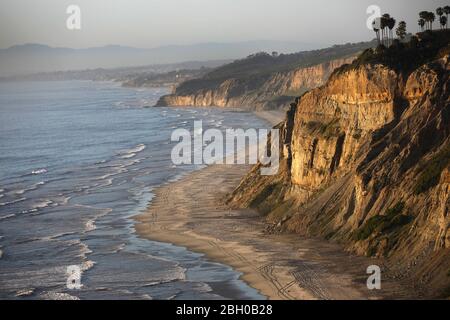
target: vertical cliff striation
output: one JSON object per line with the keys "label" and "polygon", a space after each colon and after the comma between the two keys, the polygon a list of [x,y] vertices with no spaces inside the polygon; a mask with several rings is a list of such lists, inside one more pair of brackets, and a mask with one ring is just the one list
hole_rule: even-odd
{"label": "vertical cliff striation", "polygon": [[[267,218],[272,232],[289,231],[308,236],[318,236],[341,243],[349,250],[361,255],[385,257],[390,276],[408,278],[427,295],[438,295],[450,286],[450,233],[449,229],[450,159],[449,39],[448,34],[431,46],[426,40],[403,47],[391,48],[389,52],[367,51],[353,63],[342,67],[333,73],[325,85],[305,93],[292,104],[285,121],[279,126],[282,131],[282,156],[280,172],[275,176],[259,176],[257,166],[247,175],[229,199],[231,205],[258,208]],[[413,51],[422,58],[410,62],[398,62],[404,52],[409,56]]]}
{"label": "vertical cliff striation", "polygon": [[182,88],[176,88],[174,93],[162,97],[157,104],[159,106],[201,106],[205,107],[209,106],[226,107],[243,107],[249,109],[274,109],[284,106],[292,97],[308,90],[322,85],[336,68],[351,61],[356,57],[352,57],[338,59],[312,66],[284,72],[278,72],[267,77],[259,77],[247,80],[232,78],[227,79],[212,88],[201,88],[192,92],[183,92]]}

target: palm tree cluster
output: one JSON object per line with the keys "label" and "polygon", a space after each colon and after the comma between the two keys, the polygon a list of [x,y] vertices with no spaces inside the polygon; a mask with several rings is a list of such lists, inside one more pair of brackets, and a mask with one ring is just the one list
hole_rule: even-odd
{"label": "palm tree cluster", "polygon": [[[450,6],[445,6],[444,8],[440,7],[436,9],[436,13],[439,17],[440,28],[443,29],[447,29],[448,23],[448,15],[450,12]],[[444,15],[445,13],[445,17]]]}
{"label": "palm tree cluster", "polygon": [[443,10],[446,15],[446,29],[448,26],[448,16],[450,13],[450,6],[445,6],[443,9]]}
{"label": "palm tree cluster", "polygon": [[[385,46],[389,46],[392,44],[393,36],[393,31],[392,31],[396,23],[396,20],[388,14],[384,14],[373,22],[373,30],[375,31],[379,44],[381,44]],[[381,30],[381,34],[380,36],[380,32]]]}
{"label": "palm tree cluster", "polygon": [[422,11],[419,13],[419,17],[418,24],[421,30],[421,31],[428,30],[432,31],[432,25],[435,20],[437,15],[439,17],[438,20],[441,29],[447,29],[448,25],[448,16],[450,13],[450,6],[446,6],[442,7],[439,7],[435,10],[436,14],[436,15],[433,12],[426,11]]}
{"label": "palm tree cluster", "polygon": [[[394,42],[393,28],[395,28],[396,20],[387,13],[374,20],[372,24],[373,30],[376,34],[378,44],[388,47]],[[419,12],[419,17],[418,24],[422,32],[427,30],[432,31],[433,29],[433,23],[436,19],[436,15],[439,17],[438,20],[441,29],[447,29],[448,25],[448,16],[450,13],[450,6],[443,6],[445,7],[440,7],[435,10],[436,14],[429,11],[423,11]],[[400,40],[404,39],[407,33],[406,28],[406,23],[402,20],[398,25],[395,33]]]}
{"label": "palm tree cluster", "polygon": [[421,11],[419,14],[419,18],[418,23],[421,28],[421,31],[427,30],[432,30],[432,25],[435,19],[435,15],[433,12],[425,11]]}

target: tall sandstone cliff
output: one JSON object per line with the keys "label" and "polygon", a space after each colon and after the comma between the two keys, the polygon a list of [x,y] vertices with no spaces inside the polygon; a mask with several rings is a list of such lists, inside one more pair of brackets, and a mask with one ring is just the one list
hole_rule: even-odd
{"label": "tall sandstone cliff", "polygon": [[449,214],[450,174],[450,143],[449,56],[447,54],[405,73],[382,64],[363,64],[341,69],[333,74],[325,85],[307,92],[292,103],[285,121],[277,127],[281,129],[282,143],[281,151],[282,156],[279,174],[272,176],[259,176],[259,164],[253,168],[229,198],[230,205],[256,208],[267,217],[272,232],[290,231],[307,236],[317,236],[343,244],[347,250],[362,255],[383,257],[387,274],[392,277],[411,279],[412,284],[421,290],[421,294],[430,296],[443,294],[447,295],[450,284],[450,218]]}
{"label": "tall sandstone cliff", "polygon": [[249,79],[233,78],[228,78],[210,87],[203,87],[186,91],[175,88],[173,93],[162,97],[158,102],[156,106],[197,106],[206,107],[210,106],[223,107],[235,107],[244,108],[252,110],[259,109],[272,109],[284,106],[295,96],[324,84],[330,75],[336,68],[353,60],[355,56],[342,58],[333,60],[308,67],[298,68],[293,70],[275,73],[270,75],[254,77]]}

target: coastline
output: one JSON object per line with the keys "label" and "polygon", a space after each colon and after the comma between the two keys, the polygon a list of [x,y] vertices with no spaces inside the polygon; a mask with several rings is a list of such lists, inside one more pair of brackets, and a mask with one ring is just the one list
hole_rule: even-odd
{"label": "coastline", "polygon": [[[410,296],[400,284],[384,279],[382,290],[368,290],[366,286],[366,267],[375,264],[383,265],[381,260],[353,256],[343,251],[339,245],[316,239],[308,239],[292,234],[268,234],[264,232],[266,225],[262,218],[256,211],[249,209],[233,210],[223,203],[223,199],[234,189],[251,166],[247,165],[211,165],[205,168],[191,173],[179,180],[157,188],[154,192],[155,196],[146,212],[135,216],[136,223],[135,227],[138,235],[151,240],[171,243],[205,255],[210,260],[228,265],[243,275],[239,278],[269,299],[363,299],[406,298]],[[274,125],[279,123],[284,112],[262,111],[254,114]]]}
{"label": "coastline", "polygon": [[285,120],[286,115],[286,111],[278,110],[265,110],[263,111],[258,111],[252,112],[258,117],[266,121],[272,126],[274,126]]}

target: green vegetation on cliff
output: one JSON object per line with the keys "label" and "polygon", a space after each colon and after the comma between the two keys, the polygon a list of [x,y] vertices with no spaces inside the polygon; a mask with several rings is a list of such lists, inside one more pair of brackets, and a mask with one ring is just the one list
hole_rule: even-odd
{"label": "green vegetation on cliff", "polygon": [[418,177],[414,189],[415,193],[418,194],[422,193],[437,185],[439,181],[442,171],[449,165],[450,161],[450,145],[447,145],[443,150],[439,152],[426,163],[423,170]]}
{"label": "green vegetation on cliff", "polygon": [[256,88],[271,75],[278,72],[283,72],[315,65],[329,61],[354,55],[374,45],[374,42],[362,42],[353,44],[337,45],[328,48],[310,51],[306,51],[290,54],[270,54],[262,52],[251,55],[246,58],[237,60],[233,62],[217,68],[200,78],[187,81],[178,86],[175,93],[181,95],[195,94],[196,90],[207,89],[214,89],[228,79],[233,79],[241,81],[243,87],[248,86]]}
{"label": "green vegetation on cliff", "polygon": [[449,42],[450,34],[450,30],[442,30],[440,31],[426,31],[415,36],[411,37],[410,41],[405,43],[398,40],[394,40],[392,45],[388,47],[380,45],[376,48],[369,48],[363,51],[353,63],[344,65],[334,71],[333,75],[338,75],[346,71],[352,70],[367,64],[382,64],[406,76],[420,66],[442,57],[450,52],[450,46]]}
{"label": "green vegetation on cliff", "polygon": [[404,202],[397,202],[394,206],[389,208],[384,215],[376,215],[367,220],[363,226],[359,229],[357,231],[354,236],[354,239],[358,241],[367,239],[372,235],[376,233],[385,233],[391,231],[408,223],[411,221],[410,217],[402,214],[405,204]]}

